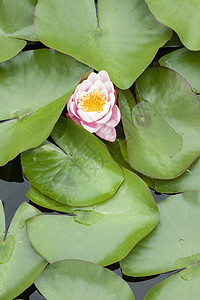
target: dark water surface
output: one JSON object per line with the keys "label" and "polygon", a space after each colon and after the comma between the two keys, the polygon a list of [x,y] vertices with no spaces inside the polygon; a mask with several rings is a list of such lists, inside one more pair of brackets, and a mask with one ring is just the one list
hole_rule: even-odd
{"label": "dark water surface", "polygon": [[[26,201],[29,202],[29,199],[25,196],[29,188],[29,182],[24,179],[22,175],[20,164],[19,157],[5,166],[0,168],[0,198],[4,205],[6,221],[6,226],[7,230],[12,219],[14,214],[22,202]],[[174,273],[175,272],[171,272],[167,273],[156,276],[144,277],[129,277],[122,274],[118,262],[108,267],[118,275],[124,279],[130,286],[133,291],[136,300],[143,300],[147,292],[154,286]],[[23,293],[15,299],[34,300],[44,300],[45,298],[38,292],[33,284],[31,287],[30,287]],[[156,202],[160,201],[168,196],[159,194],[152,191],[152,194]],[[40,208],[41,210],[46,211],[45,209]]]}

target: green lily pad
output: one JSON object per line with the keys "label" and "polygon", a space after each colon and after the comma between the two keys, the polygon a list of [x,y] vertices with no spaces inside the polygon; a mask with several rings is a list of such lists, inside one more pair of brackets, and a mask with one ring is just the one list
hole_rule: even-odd
{"label": "green lily pad", "polygon": [[188,49],[193,50],[200,50],[200,30],[199,26],[200,12],[200,1],[193,1],[187,0],[183,2],[182,0],[145,0],[154,16],[156,17],[158,21],[167,26],[173,29],[178,35],[182,42]]}
{"label": "green lily pad", "polygon": [[16,57],[0,65],[0,103],[1,107],[0,116],[0,165],[3,165],[23,151],[36,146],[43,142],[50,134],[62,111],[70,95],[82,76],[82,75],[90,69],[70,57],[48,49],[40,49],[42,50],[28,51],[21,53]]}
{"label": "green lily pad", "polygon": [[163,180],[153,179],[153,186],[152,186],[155,191],[162,193],[166,193],[170,194],[173,193],[177,193],[189,191],[196,191],[200,190],[200,158],[198,158],[191,166],[187,171],[180,176],[174,179],[170,180]]}
{"label": "green lily pad", "polygon": [[53,139],[58,146],[46,141],[36,148],[28,150],[22,154],[22,164],[23,170],[27,178],[33,186],[46,195],[59,202],[74,206],[85,206],[100,202],[113,195],[122,183],[124,179],[122,170],[112,159],[105,145],[96,137],[74,122],[63,117],[62,116],[55,126],[51,135]]}
{"label": "green lily pad", "polygon": [[74,217],[74,221],[78,222],[78,223],[90,226],[98,222],[104,218],[104,214],[100,213],[96,211],[87,210],[87,207],[84,211],[82,207],[72,207],[58,202],[47,196],[46,196],[33,187],[31,186],[27,194],[27,197],[33,202],[43,207],[54,210],[71,214],[73,214]]}
{"label": "green lily pad", "polygon": [[105,143],[111,155],[116,162],[121,166],[131,171],[133,171],[133,169],[129,164],[126,158],[126,154],[124,151],[125,146],[126,142],[125,139],[116,139],[113,143],[105,141],[104,143]]}
{"label": "green lily pad", "polygon": [[37,0],[22,0],[18,1],[12,0],[0,1],[0,46],[1,44],[0,51],[0,62],[5,61],[13,57],[19,53],[23,49],[26,44],[26,40],[34,41],[38,39],[37,38],[34,32],[34,24],[33,26],[34,18],[34,11]]}
{"label": "green lily pad", "polygon": [[174,70],[180,74],[189,82],[193,89],[195,93],[200,93],[200,51],[196,51],[194,52],[184,48],[181,49],[177,50],[170,53],[162,57],[159,61],[160,65]]}
{"label": "green lily pad", "polygon": [[43,273],[39,277],[36,281],[35,284],[37,288],[43,296],[49,300],[71,299],[78,300],[84,299],[91,300],[95,299],[98,300],[134,300],[134,296],[127,283],[114,273],[97,265],[90,262],[78,260],[62,260],[47,266]]}
{"label": "green lily pad", "polygon": [[[200,265],[197,265],[196,260],[194,260],[192,265],[188,265],[188,266],[185,272],[179,272],[158,284],[148,292],[145,298],[145,300],[149,300],[153,299],[158,300],[162,299],[163,300],[179,300],[198,299],[200,294]],[[196,256],[197,259],[200,259],[200,254],[198,257]]]}
{"label": "green lily pad", "polygon": [[[127,255],[136,243],[139,241],[155,227],[159,218],[158,210],[150,192],[144,182],[136,175],[124,168],[125,180],[115,195],[109,199],[105,201],[92,206],[84,207],[75,207],[71,212],[75,216],[59,215],[52,215],[40,216],[27,220],[27,229],[30,240],[34,248],[51,263],[63,259],[81,259],[94,262],[104,266],[118,261]],[[42,202],[49,203],[48,198],[41,194]],[[54,204],[50,201],[52,209]]]}
{"label": "green lily pad", "polygon": [[145,299],[176,299],[187,300],[191,294],[193,299],[197,299],[200,291],[200,241],[197,232],[200,225],[199,211],[200,207],[200,191],[196,192],[188,192],[170,197],[159,203],[158,204],[161,217],[158,226],[133,249],[127,257],[121,261],[121,266],[124,274],[135,276],[146,276],[174,270],[183,270],[162,282],[153,288],[147,295]]}
{"label": "green lily pad", "polygon": [[104,0],[99,0],[97,6],[97,13],[94,0],[77,0],[71,1],[59,0],[39,1],[35,13],[35,28],[38,38],[47,46],[69,55],[99,71],[103,69],[108,72],[112,81],[119,87],[123,89],[129,88],[136,79],[150,63],[154,57],[157,51],[171,36],[171,32],[169,29],[157,22],[150,12],[145,2],[140,0],[109,0],[109,2]]}
{"label": "green lily pad", "polygon": [[177,177],[186,171],[199,155],[200,147],[200,141],[199,137],[200,133],[200,102],[197,96],[192,92],[191,88],[185,79],[177,73],[172,70],[162,67],[154,67],[146,70],[136,83],[138,105],[129,91],[123,92],[119,90],[119,102],[127,144],[127,154],[130,165],[139,172],[147,176],[160,179],[169,179]]}
{"label": "green lily pad", "polygon": [[4,215],[4,211],[3,206],[1,200],[0,201],[0,217],[1,215],[0,222],[0,229],[3,235],[4,234],[5,236],[5,224]]}
{"label": "green lily pad", "polygon": [[31,185],[26,195],[31,201],[40,206],[49,209],[62,212],[69,213],[73,214],[73,212],[75,208],[71,206],[58,202],[55,200],[43,194],[38,190]]}
{"label": "green lily pad", "polygon": [[140,173],[135,170],[130,166],[128,161],[127,154],[126,140],[124,139],[118,139],[114,142],[110,143],[111,142],[106,142],[106,146],[107,146],[114,160],[121,166],[133,172],[139,176],[148,186],[152,188],[154,185],[154,183],[152,179]]}
{"label": "green lily pad", "polygon": [[25,222],[26,219],[32,217],[36,215],[41,214],[37,209],[25,202],[22,204],[16,213],[5,237],[5,232],[4,215],[2,202],[0,200],[0,279],[0,300],[9,300],[13,299],[21,293],[32,284],[39,275],[43,270],[48,263],[40,256],[35,251],[31,246],[27,236]]}

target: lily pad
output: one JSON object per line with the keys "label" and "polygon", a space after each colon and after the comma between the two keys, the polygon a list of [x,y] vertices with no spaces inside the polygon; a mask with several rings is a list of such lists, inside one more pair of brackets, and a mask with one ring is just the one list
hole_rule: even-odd
{"label": "lily pad", "polygon": [[180,176],[174,179],[170,180],[163,180],[153,179],[153,189],[158,192],[171,194],[172,193],[177,193],[189,191],[196,191],[200,190],[200,158],[198,158],[191,166],[187,171]]}
{"label": "lily pad", "polygon": [[112,159],[105,145],[96,137],[74,122],[63,117],[61,117],[54,128],[51,135],[53,139],[58,146],[46,141],[36,148],[28,150],[22,154],[22,164],[23,170],[27,178],[33,186],[46,195],[59,202],[74,206],[85,206],[100,202],[113,195],[122,183],[124,179],[122,170]]}
{"label": "lily pad", "polygon": [[162,67],[154,67],[146,70],[136,83],[138,105],[129,91],[123,92],[119,90],[119,102],[127,144],[127,154],[130,165],[139,172],[147,176],[160,179],[168,179],[175,178],[184,173],[197,158],[200,150],[200,102],[197,96],[192,92],[191,88],[185,79],[177,73],[172,70]]}
{"label": "lily pad", "polygon": [[197,230],[200,226],[199,210],[200,208],[200,191],[196,192],[188,192],[173,196],[166,199],[158,204],[161,217],[158,226],[133,249],[127,257],[121,261],[121,266],[124,274],[132,276],[147,276],[175,270],[184,269],[168,279],[165,280],[151,290],[145,299],[178,299],[185,300],[192,294],[193,299],[199,299],[194,295],[199,295],[200,289],[200,255],[199,251],[200,247],[200,241],[196,235]]}
{"label": "lily pad", "polygon": [[95,299],[98,300],[134,300],[134,296],[127,283],[114,273],[97,265],[90,262],[78,260],[63,260],[54,263],[48,266],[35,282],[37,288],[43,296],[49,300],[72,299],[80,300],[83,299],[91,300]]}
{"label": "lily pad", "polygon": [[77,0],[71,1],[59,0],[39,1],[35,13],[35,28],[38,39],[47,46],[69,55],[99,71],[103,69],[107,71],[112,81],[119,87],[123,89],[129,88],[136,79],[150,63],[154,57],[157,51],[171,36],[171,30],[157,22],[150,12],[145,2],[140,0],[126,0],[122,2],[121,0],[99,0],[96,9],[94,0]]}
{"label": "lily pad", "polygon": [[47,264],[47,263],[31,246],[27,236],[25,222],[26,219],[34,216],[40,214],[40,211],[25,202],[22,204],[16,213],[5,237],[5,233],[4,214],[3,209],[2,202],[0,201],[0,271],[0,300],[9,300],[13,299],[21,293],[32,284],[39,275],[43,270]]}
{"label": "lily pad", "polygon": [[[59,215],[50,215],[40,216],[27,220],[27,229],[30,240],[34,248],[51,263],[59,260],[68,259],[81,259],[94,262],[104,266],[118,261],[127,255],[137,242],[141,240],[146,235],[156,226],[159,218],[157,207],[150,192],[144,182],[136,175],[124,168],[125,180],[115,195],[109,199],[105,201],[92,206],[84,207],[75,207],[71,212],[75,216]],[[41,194],[42,202],[49,202],[48,198]]]}
{"label": "lily pad", "polygon": [[106,146],[107,146],[114,160],[121,166],[133,172],[139,176],[148,186],[152,188],[154,185],[154,183],[152,179],[140,173],[135,170],[130,166],[128,161],[127,154],[126,140],[124,139],[117,139],[116,141],[111,143],[107,142],[106,141]]}
{"label": "lily pad", "polygon": [[[188,265],[186,270],[184,274],[184,272],[179,272],[158,284],[148,292],[145,298],[145,300],[149,300],[153,299],[158,300],[162,299],[163,300],[179,300],[198,299],[200,294],[200,266],[197,265],[196,260],[194,260],[192,265]],[[189,277],[192,276],[192,278],[188,279],[189,278],[185,277],[186,273]],[[197,258],[200,258],[200,254],[199,257]]]}
{"label": "lily pad", "polygon": [[28,51],[20,54],[11,60],[0,65],[0,104],[1,108],[0,115],[0,165],[3,165],[23,151],[36,146],[43,142],[50,134],[62,111],[70,95],[80,79],[85,72],[89,71],[89,68],[76,61],[72,58],[49,49],[40,49],[42,50]]}
{"label": "lily pad", "polygon": [[131,171],[133,171],[132,167],[129,164],[126,158],[126,153],[124,153],[124,148],[126,143],[125,139],[116,139],[115,141],[111,143],[106,141],[104,142],[106,145],[111,155],[116,162],[121,166]]}
{"label": "lily pad", "polygon": [[55,200],[43,194],[38,190],[31,185],[26,195],[32,202],[42,207],[53,210],[68,213],[73,214],[73,212],[75,208],[71,206],[58,202]]}
{"label": "lily pad", "polygon": [[171,28],[177,33],[180,38],[182,42],[188,49],[193,50],[200,50],[200,30],[199,26],[200,12],[200,1],[193,1],[187,0],[183,2],[182,0],[145,0],[154,16],[156,17],[158,21],[167,26]]}
{"label": "lily pad", "polygon": [[160,65],[163,66],[167,67],[174,70],[180,74],[189,82],[193,89],[195,93],[200,93],[200,51],[196,51],[194,52],[184,48],[181,49],[177,50],[170,53],[162,57],[159,61]]}
{"label": "lily pad", "polygon": [[0,46],[1,44],[0,51],[0,62],[5,61],[13,57],[19,53],[23,49],[26,44],[26,40],[34,41],[38,39],[37,38],[34,32],[34,24],[33,26],[34,18],[34,11],[37,0],[22,0],[18,1],[12,0],[0,1]]}

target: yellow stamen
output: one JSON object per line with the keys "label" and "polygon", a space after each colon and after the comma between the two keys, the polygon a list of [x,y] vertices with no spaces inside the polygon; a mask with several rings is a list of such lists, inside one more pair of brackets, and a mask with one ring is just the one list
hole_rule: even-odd
{"label": "yellow stamen", "polygon": [[103,111],[104,106],[106,102],[106,96],[104,96],[102,92],[99,92],[99,89],[96,89],[91,92],[84,95],[79,99],[79,102],[83,111],[88,112],[97,112],[99,113]]}

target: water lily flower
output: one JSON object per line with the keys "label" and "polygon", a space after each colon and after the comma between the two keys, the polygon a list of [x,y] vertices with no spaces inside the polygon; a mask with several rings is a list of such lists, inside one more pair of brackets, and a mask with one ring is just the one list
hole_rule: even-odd
{"label": "water lily flower", "polygon": [[73,93],[70,97],[67,103],[68,115],[72,120],[83,127],[88,131],[97,135],[103,139],[113,142],[116,140],[116,132],[115,127],[119,122],[121,117],[119,109],[116,103],[116,92],[113,84],[110,80],[108,73],[104,69],[98,73],[92,72],[82,83],[78,84]]}

